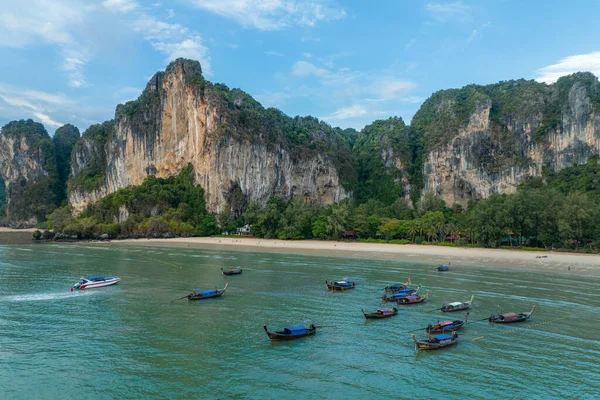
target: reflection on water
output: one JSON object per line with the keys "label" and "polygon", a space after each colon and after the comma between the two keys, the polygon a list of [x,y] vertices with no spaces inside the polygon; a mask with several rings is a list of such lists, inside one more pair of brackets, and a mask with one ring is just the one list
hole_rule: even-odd
{"label": "reflection on water", "polygon": [[[452,260],[453,271],[441,274],[432,267],[414,262],[349,259],[330,257],[189,249],[96,247],[87,245],[0,246],[0,386],[6,397],[85,398],[223,398],[239,396],[246,398],[466,398],[514,397],[519,398],[594,398],[599,394],[597,364],[600,354],[598,307],[600,300],[599,278],[459,266],[459,260]],[[473,293],[475,297],[469,320],[479,320],[499,311],[523,312],[538,304],[533,319],[523,324],[501,326],[476,321],[463,329],[459,345],[434,352],[415,353],[409,331],[444,318],[464,318],[464,313],[445,315],[426,311],[441,306],[444,301],[467,301]],[[360,310],[371,311],[380,306],[381,289],[389,283],[405,281],[409,277],[431,290],[428,302],[401,308],[398,317],[366,321]],[[315,335],[303,340],[270,344],[262,326],[275,330],[291,324],[312,323],[323,326]],[[80,292],[68,292],[80,276],[89,274],[118,275],[123,280],[116,286]],[[223,287],[228,281],[229,287],[224,297],[199,302],[173,301],[195,288]],[[359,281],[355,290],[339,293],[326,292],[324,280],[345,277]],[[243,275],[224,277],[219,268],[244,267]]]}

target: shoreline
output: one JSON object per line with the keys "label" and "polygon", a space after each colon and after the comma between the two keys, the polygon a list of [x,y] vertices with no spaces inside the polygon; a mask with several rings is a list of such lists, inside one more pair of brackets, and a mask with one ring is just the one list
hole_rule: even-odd
{"label": "shoreline", "polygon": [[[425,246],[410,244],[403,245],[389,244],[334,241],[302,240],[296,241],[239,237],[182,237],[167,239],[128,239],[110,242],[111,245],[174,247],[196,248],[225,250],[234,248],[235,251],[254,251],[280,253],[308,254],[324,256],[405,261],[420,263],[464,265],[498,267],[505,269],[518,269],[596,275],[600,275],[600,256],[591,254],[570,253],[551,251],[546,252],[500,249],[451,247],[430,245]],[[538,256],[547,256],[547,258],[535,258]]]}

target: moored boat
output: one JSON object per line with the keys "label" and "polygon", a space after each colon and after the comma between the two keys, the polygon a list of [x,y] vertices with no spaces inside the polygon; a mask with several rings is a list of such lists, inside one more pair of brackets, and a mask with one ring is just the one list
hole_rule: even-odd
{"label": "moored boat", "polygon": [[228,276],[233,275],[242,274],[242,269],[238,267],[233,268],[228,270],[223,270],[223,268],[221,268],[222,274]]}
{"label": "moored boat", "polygon": [[448,320],[443,321],[439,321],[435,324],[429,324],[425,331],[429,334],[436,333],[441,333],[453,331],[457,330],[463,327],[468,321],[468,317],[469,313],[467,313],[465,320],[456,320],[452,321]]}
{"label": "moored boat", "polygon": [[82,290],[101,287],[108,286],[116,284],[120,281],[120,277],[113,277],[91,276],[87,276],[85,277],[81,277],[79,282],[72,287],[71,290],[75,289]]}
{"label": "moored boat", "polygon": [[424,302],[427,298],[429,293],[429,289],[424,296],[420,296],[416,293],[396,300],[397,304],[402,305],[418,304]]}
{"label": "moored boat", "polygon": [[419,289],[420,291],[421,285],[419,285],[416,289],[412,288],[407,288],[392,294],[384,294],[381,299],[384,302],[396,302],[406,297],[418,294]]}
{"label": "moored boat", "polygon": [[443,312],[450,312],[459,311],[463,310],[468,309],[471,307],[474,297],[474,295],[473,294],[471,298],[469,301],[465,302],[455,302],[447,303],[442,306],[440,310]]}
{"label": "moored boat", "polygon": [[355,282],[348,281],[344,280],[340,281],[329,281],[325,280],[326,285],[327,289],[334,291],[340,291],[354,289],[355,286]]}
{"label": "moored boat", "polygon": [[314,324],[312,324],[308,327],[302,326],[294,326],[288,327],[281,331],[272,332],[268,330],[267,326],[265,324],[264,328],[270,340],[274,341],[285,340],[290,340],[297,339],[311,335],[316,333],[316,328]]}
{"label": "moored boat", "polygon": [[228,286],[228,282],[223,289],[219,289],[215,288],[216,289],[201,290],[197,288],[191,293],[186,296],[187,299],[191,301],[194,300],[202,300],[222,296],[225,292]]}
{"label": "moored boat", "polygon": [[417,340],[413,333],[412,337],[415,343],[415,349],[420,350],[432,350],[441,348],[449,346],[457,343],[458,339],[458,334],[455,332],[453,332],[448,334],[444,333],[430,336],[427,340]]}
{"label": "moored boat", "polygon": [[411,277],[409,277],[406,283],[396,283],[389,285],[384,288],[384,292],[387,293],[395,293],[404,289],[408,288],[411,283]]}
{"label": "moored boat", "polygon": [[376,312],[370,313],[365,313],[364,310],[361,310],[366,319],[378,319],[390,317],[398,314],[398,309],[396,308],[391,309],[387,308],[379,308]]}
{"label": "moored boat", "polygon": [[521,322],[527,320],[531,317],[535,310],[537,306],[534,306],[531,311],[523,313],[518,314],[513,312],[508,313],[504,313],[496,315],[492,314],[489,318],[489,322],[494,323],[510,323]]}

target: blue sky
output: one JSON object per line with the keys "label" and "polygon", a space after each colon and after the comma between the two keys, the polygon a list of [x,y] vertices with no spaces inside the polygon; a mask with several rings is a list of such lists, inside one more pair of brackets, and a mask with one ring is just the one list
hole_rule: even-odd
{"label": "blue sky", "polygon": [[423,101],[434,91],[473,83],[484,84],[519,78],[551,82],[559,76],[582,70],[600,75],[600,9],[596,1],[563,2],[498,0],[494,1],[307,0],[152,0],[0,0],[0,126],[13,119],[30,118],[43,123],[50,133],[63,123],[73,123],[83,131],[88,125],[112,118],[116,104],[136,98],[152,75],[178,56],[199,59],[208,79],[245,90],[267,106],[277,107],[289,115],[313,115],[335,126],[360,128],[376,119],[399,115],[408,123]]}

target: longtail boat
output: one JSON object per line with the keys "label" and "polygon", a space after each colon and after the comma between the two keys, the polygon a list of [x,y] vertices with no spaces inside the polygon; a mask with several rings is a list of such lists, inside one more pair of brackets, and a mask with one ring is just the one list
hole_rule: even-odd
{"label": "longtail boat", "polygon": [[286,328],[282,331],[278,331],[274,332],[269,331],[265,324],[264,329],[268,336],[271,341],[288,340],[298,339],[304,337],[311,335],[316,333],[316,328],[314,324],[312,324],[308,327],[302,326],[291,326]]}
{"label": "longtail boat", "polygon": [[202,300],[222,296],[225,292],[228,286],[228,282],[223,289],[216,289],[201,290],[197,288],[191,293],[186,298],[191,301],[194,300]]}
{"label": "longtail boat", "polygon": [[387,302],[397,302],[397,301],[409,296],[417,294],[421,287],[421,285],[419,285],[417,289],[411,288],[407,288],[401,291],[391,294],[384,294],[381,299],[382,301]]}
{"label": "longtail boat", "polygon": [[411,283],[411,277],[409,277],[406,283],[396,283],[389,285],[384,288],[384,292],[387,293],[395,293],[404,289],[408,288]]}
{"label": "longtail boat", "polygon": [[512,312],[508,313],[504,313],[496,315],[492,314],[489,318],[489,322],[494,323],[510,323],[521,322],[529,319],[534,312],[537,306],[534,306],[531,311],[517,314]]}
{"label": "longtail boat", "polygon": [[401,305],[405,305],[416,304],[424,302],[427,298],[429,293],[429,289],[424,296],[420,296],[417,294],[410,295],[396,300],[397,304]]}
{"label": "longtail boat", "polygon": [[450,312],[459,311],[463,310],[468,309],[471,307],[474,297],[474,295],[473,294],[471,298],[469,301],[465,302],[455,302],[447,303],[442,306],[440,310],[443,312]]}
{"label": "longtail boat", "polygon": [[334,291],[340,291],[354,289],[355,285],[355,282],[347,281],[344,280],[340,281],[329,281],[325,280],[326,285],[327,289]]}
{"label": "longtail boat", "polygon": [[417,340],[413,333],[412,337],[415,343],[415,350],[432,350],[441,348],[449,346],[457,343],[458,339],[458,334],[455,332],[448,334],[439,334],[431,336],[426,340]]}
{"label": "longtail boat", "polygon": [[430,324],[426,329],[427,334],[435,333],[441,333],[453,331],[457,330],[463,327],[468,321],[468,317],[469,313],[467,313],[465,321],[459,320],[449,321],[451,320],[439,321],[435,325]]}
{"label": "longtail boat", "polygon": [[379,308],[376,312],[372,313],[365,313],[364,310],[361,310],[366,319],[378,319],[390,317],[398,314],[398,309],[396,308],[391,309],[387,308]]}
{"label": "longtail boat", "polygon": [[437,267],[437,270],[441,272],[449,271],[449,265],[441,265]]}
{"label": "longtail boat", "polygon": [[238,267],[227,270],[223,270],[223,268],[221,268],[222,274],[228,276],[233,275],[242,274],[242,269]]}

